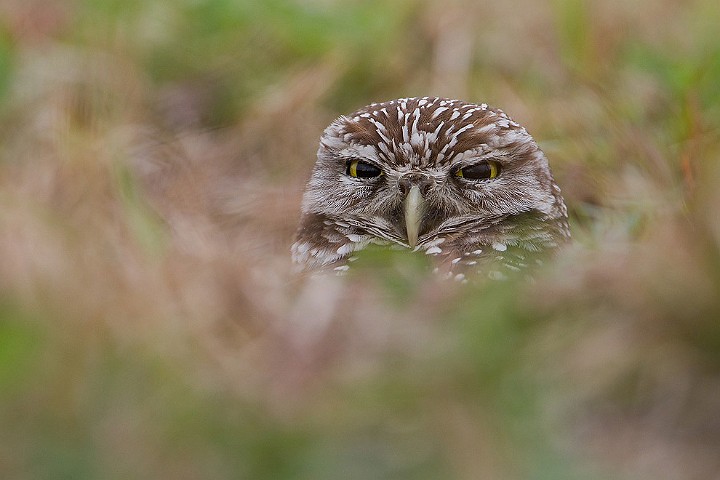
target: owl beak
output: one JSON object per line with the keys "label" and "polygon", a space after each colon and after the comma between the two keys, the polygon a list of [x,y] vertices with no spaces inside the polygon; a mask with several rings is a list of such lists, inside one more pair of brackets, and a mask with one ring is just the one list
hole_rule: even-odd
{"label": "owl beak", "polygon": [[404,201],[404,212],[408,243],[411,249],[417,245],[418,236],[420,229],[425,200],[418,185],[413,185],[410,189]]}

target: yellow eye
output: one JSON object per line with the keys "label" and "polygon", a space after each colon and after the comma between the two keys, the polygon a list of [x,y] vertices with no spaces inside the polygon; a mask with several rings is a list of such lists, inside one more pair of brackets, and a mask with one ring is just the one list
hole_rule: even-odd
{"label": "yellow eye", "polygon": [[355,178],[368,178],[375,177],[379,176],[382,172],[379,168],[369,163],[363,161],[357,160],[352,160],[347,162],[346,173],[348,175]]}
{"label": "yellow eye", "polygon": [[500,165],[497,161],[488,160],[486,161],[482,161],[474,165],[458,169],[455,174],[458,177],[471,180],[490,179],[496,178],[500,173]]}

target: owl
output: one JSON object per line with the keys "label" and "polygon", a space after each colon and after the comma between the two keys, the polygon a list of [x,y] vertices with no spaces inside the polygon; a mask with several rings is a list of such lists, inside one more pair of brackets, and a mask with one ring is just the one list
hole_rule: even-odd
{"label": "owl", "polygon": [[[535,252],[556,248],[570,238],[566,207],[544,154],[526,130],[500,110],[488,106],[443,98],[425,97],[401,99],[369,105],[349,115],[338,117],[323,133],[314,167],[303,197],[301,219],[291,251],[294,262],[306,270],[347,270],[356,253],[372,244],[388,245],[423,252],[452,275],[462,278],[469,266],[480,271],[489,261],[512,271],[523,268]],[[488,275],[503,275],[494,266]]]}

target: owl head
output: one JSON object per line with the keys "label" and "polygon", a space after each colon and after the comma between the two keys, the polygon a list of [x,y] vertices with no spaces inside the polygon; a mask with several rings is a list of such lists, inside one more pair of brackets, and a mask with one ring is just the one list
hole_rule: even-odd
{"label": "owl head", "polygon": [[505,251],[510,247],[534,251],[555,247],[569,237],[567,211],[544,154],[526,130],[500,110],[487,106],[440,98],[425,97],[401,99],[370,105],[334,121],[322,134],[316,162],[302,200],[302,215],[292,250],[294,262],[310,269],[332,267],[343,271],[353,253],[372,243],[392,244],[455,260]]}

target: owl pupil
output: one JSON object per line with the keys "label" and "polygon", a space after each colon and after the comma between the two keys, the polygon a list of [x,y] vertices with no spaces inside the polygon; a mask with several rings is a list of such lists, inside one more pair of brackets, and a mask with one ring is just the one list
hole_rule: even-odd
{"label": "owl pupil", "polygon": [[346,174],[352,177],[359,178],[367,178],[379,176],[381,174],[381,170],[375,166],[371,164],[362,161],[356,160],[351,160],[347,164]]}

